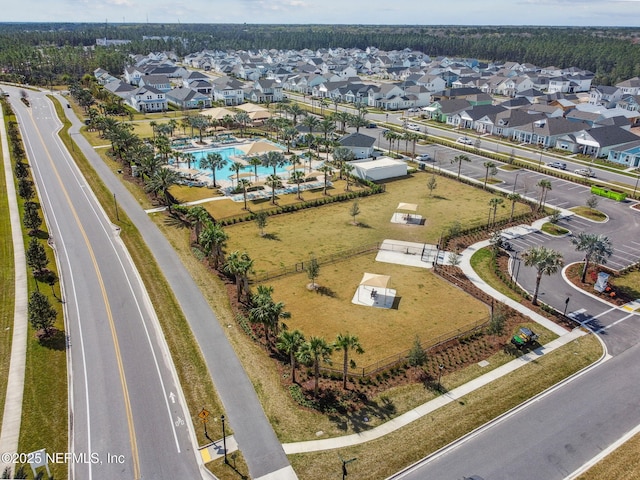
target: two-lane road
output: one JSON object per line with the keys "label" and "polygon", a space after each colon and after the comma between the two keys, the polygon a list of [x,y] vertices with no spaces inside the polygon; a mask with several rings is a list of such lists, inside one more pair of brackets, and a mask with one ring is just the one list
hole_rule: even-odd
{"label": "two-lane road", "polygon": [[[193,436],[169,354],[148,297],[129,256],[118,236],[118,230],[109,221],[55,133],[61,128],[50,102],[40,94],[31,94],[31,107],[27,108],[20,102],[13,102],[54,245],[57,251],[64,296],[69,350],[70,450],[77,456],[68,469],[72,479],[152,479],[202,478],[197,452],[193,449]],[[18,98],[17,92],[12,90],[12,98]]]}

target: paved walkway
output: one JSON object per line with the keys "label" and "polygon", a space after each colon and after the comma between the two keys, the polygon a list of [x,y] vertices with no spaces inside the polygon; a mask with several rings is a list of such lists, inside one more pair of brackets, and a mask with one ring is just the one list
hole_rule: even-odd
{"label": "paved walkway", "polygon": [[[28,300],[27,271],[21,225],[13,174],[4,121],[0,121],[0,141],[2,145],[2,151],[12,235],[14,258],[15,289],[14,320],[10,362],[6,394],[0,434],[0,452],[17,453],[21,423],[27,341],[27,310]],[[14,464],[6,464],[0,461],[0,470],[4,470],[8,466],[13,468]],[[0,106],[0,114],[4,113]]]}

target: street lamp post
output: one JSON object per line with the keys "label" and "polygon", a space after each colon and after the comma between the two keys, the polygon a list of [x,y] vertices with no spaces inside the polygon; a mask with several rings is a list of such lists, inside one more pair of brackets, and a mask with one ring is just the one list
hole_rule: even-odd
{"label": "street lamp post", "polygon": [[635,197],[638,185],[638,183],[640,179],[640,171],[638,171],[638,172],[634,189],[633,196]]}
{"label": "street lamp post", "polygon": [[443,364],[439,364],[438,377],[438,391],[441,391],[441,377],[444,366]]}
{"label": "street lamp post", "polygon": [[515,278],[515,283],[517,284],[518,277],[520,268],[521,260],[517,255],[517,252],[515,258],[515,259],[518,263],[517,264],[517,268]]}
{"label": "street lamp post", "polygon": [[515,193],[516,188],[517,184],[517,180],[520,172],[518,172],[515,177],[514,184],[513,188],[512,193]]}
{"label": "street lamp post", "polygon": [[223,440],[224,461],[225,464],[228,464],[227,453],[226,442],[225,421],[225,416],[221,415],[222,430]]}

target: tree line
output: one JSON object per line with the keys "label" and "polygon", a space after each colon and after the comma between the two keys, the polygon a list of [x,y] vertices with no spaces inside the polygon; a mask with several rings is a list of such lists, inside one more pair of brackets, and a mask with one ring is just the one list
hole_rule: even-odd
{"label": "tree line", "polygon": [[[76,79],[100,67],[118,75],[129,61],[129,55],[157,51],[174,51],[179,57],[206,49],[229,50],[283,49],[360,48],[374,47],[384,50],[417,50],[432,56],[474,57],[484,61],[511,61],[531,63],[540,67],[553,66],[563,68],[573,66],[595,72],[595,83],[607,85],[640,75],[639,29],[628,28],[564,27],[397,26],[343,25],[263,25],[197,24],[0,24],[0,65],[5,72],[2,77],[42,85],[68,75]],[[129,39],[129,44],[110,47],[95,47],[96,38]]]}

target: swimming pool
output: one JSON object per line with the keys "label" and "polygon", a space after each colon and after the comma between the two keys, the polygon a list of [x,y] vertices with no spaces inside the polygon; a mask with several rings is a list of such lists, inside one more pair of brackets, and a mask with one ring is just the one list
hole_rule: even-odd
{"label": "swimming pool", "polygon": [[[208,154],[214,152],[219,154],[228,162],[220,169],[216,169],[215,174],[216,180],[229,180],[232,176],[234,181],[236,177],[235,173],[231,168],[235,160],[231,157],[245,156],[245,152],[235,147],[223,147],[193,152],[196,159],[193,167],[207,174],[207,178],[211,178],[211,169],[200,169],[199,164],[201,158],[205,158]],[[241,178],[245,177],[255,182],[255,167],[251,165],[245,165],[244,169],[240,171]],[[273,174],[273,168],[259,165],[257,171],[258,176],[263,178],[269,175]],[[286,167],[277,167],[276,174],[281,176],[287,172]],[[254,174],[250,177],[242,174]]]}

